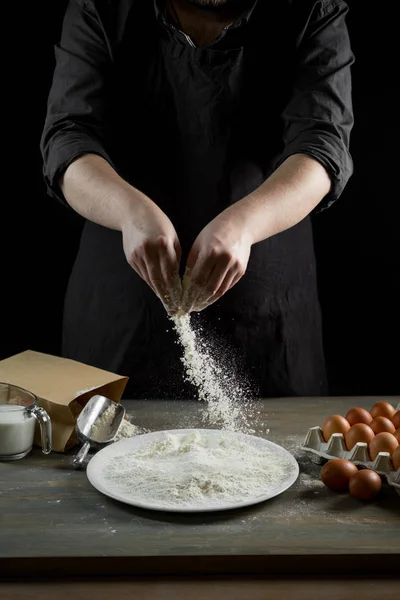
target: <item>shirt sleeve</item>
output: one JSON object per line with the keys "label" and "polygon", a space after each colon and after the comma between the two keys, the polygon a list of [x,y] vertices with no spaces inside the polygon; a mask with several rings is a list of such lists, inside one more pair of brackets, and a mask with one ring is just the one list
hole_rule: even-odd
{"label": "shirt sleeve", "polygon": [[40,144],[43,161],[43,173],[49,195],[54,197],[66,204],[58,182],[69,165],[80,156],[90,153],[100,155],[112,165],[107,149],[107,127],[106,104],[108,81],[112,63],[108,43],[92,3],[87,0],[70,0],[64,18],[60,43],[55,46],[55,56],[56,62],[51,89],[49,93],[46,118]]}
{"label": "shirt sleeve", "polygon": [[353,164],[349,149],[350,135],[353,125],[353,116],[351,92],[351,66],[354,60],[345,19],[348,11],[348,5],[341,1],[329,0],[314,3],[313,11],[299,34],[296,54],[295,81],[291,98],[283,113],[284,127],[284,149],[279,165],[291,155],[299,153],[308,155],[319,161],[326,169],[331,179],[331,190],[314,211],[319,212],[329,207],[341,194],[353,171]]}

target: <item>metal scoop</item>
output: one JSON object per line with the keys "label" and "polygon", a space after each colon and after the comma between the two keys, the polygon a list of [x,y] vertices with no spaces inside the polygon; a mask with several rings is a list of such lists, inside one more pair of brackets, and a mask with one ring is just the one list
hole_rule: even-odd
{"label": "metal scoop", "polygon": [[[79,451],[73,459],[73,465],[76,469],[82,466],[91,447],[98,450],[113,441],[125,416],[125,408],[121,405],[112,401],[105,396],[95,395],[88,402],[77,419],[76,428],[77,437],[83,444]],[[93,428],[97,421],[109,407],[113,407],[115,413],[112,422],[97,432],[93,432]]]}

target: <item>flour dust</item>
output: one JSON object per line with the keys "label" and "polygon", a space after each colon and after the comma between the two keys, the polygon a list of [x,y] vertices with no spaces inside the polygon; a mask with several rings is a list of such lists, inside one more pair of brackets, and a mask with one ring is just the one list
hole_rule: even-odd
{"label": "flour dust", "polygon": [[223,429],[250,433],[254,433],[249,424],[250,419],[254,416],[254,409],[251,399],[251,391],[250,386],[243,378],[238,376],[234,362],[228,360],[227,351],[223,352],[204,332],[201,327],[194,325],[190,314],[180,314],[170,317],[183,350],[182,362],[184,367],[185,378],[196,390],[198,399],[206,402],[206,410],[202,418],[213,426],[218,426]]}

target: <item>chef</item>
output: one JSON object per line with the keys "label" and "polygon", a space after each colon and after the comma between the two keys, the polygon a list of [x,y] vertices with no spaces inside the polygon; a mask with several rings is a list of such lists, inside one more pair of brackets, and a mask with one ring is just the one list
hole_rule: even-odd
{"label": "chef", "polygon": [[[41,142],[45,179],[49,193],[85,219],[80,245],[67,290],[63,326],[63,356],[129,376],[129,397],[179,397],[192,393],[183,384],[179,349],[168,316],[180,309],[193,312],[195,320],[227,346],[256,384],[261,396],[325,395],[327,387],[311,221],[311,215],[326,209],[339,198],[353,170],[348,141],[353,123],[350,70],[353,60],[346,23],[347,5],[341,0],[70,0],[65,14]],[[180,294],[179,280],[186,272],[190,293]]]}

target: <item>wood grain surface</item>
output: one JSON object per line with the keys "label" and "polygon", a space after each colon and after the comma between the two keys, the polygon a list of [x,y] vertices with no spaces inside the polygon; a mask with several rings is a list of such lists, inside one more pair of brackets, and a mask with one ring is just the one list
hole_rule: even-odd
{"label": "wood grain surface", "polygon": [[112,598],[119,600],[219,600],[223,599],[236,600],[265,600],[269,598],[279,600],[353,600],[357,598],[364,600],[398,600],[400,583],[396,579],[330,580],[299,580],[287,581],[265,580],[258,581],[244,580],[208,580],[174,581],[161,579],[152,581],[52,582],[31,582],[27,584],[0,584],[0,598],[7,600],[41,600],[49,598],[53,600],[86,600],[90,599],[105,600]]}
{"label": "wood grain surface", "polygon": [[[300,465],[300,476],[295,485],[282,495],[263,504],[242,510],[211,514],[183,515],[144,511],[114,501],[96,491],[88,482],[85,473],[71,469],[72,455],[52,454],[46,457],[37,449],[20,461],[0,463],[0,578],[9,578],[25,576],[108,575],[261,573],[279,576],[299,573],[305,575],[374,573],[398,576],[400,561],[400,496],[387,485],[377,501],[365,504],[345,495],[335,495],[319,482],[319,467],[313,464],[300,448],[309,427],[321,424],[326,416],[333,413],[345,414],[351,406],[370,407],[377,398],[297,398],[258,401],[258,417],[253,424],[256,434],[282,445],[295,455]],[[148,430],[155,430],[204,426],[202,419],[203,404],[192,401],[153,401],[126,401],[127,411],[137,425]],[[390,398],[396,406],[400,398]]]}

